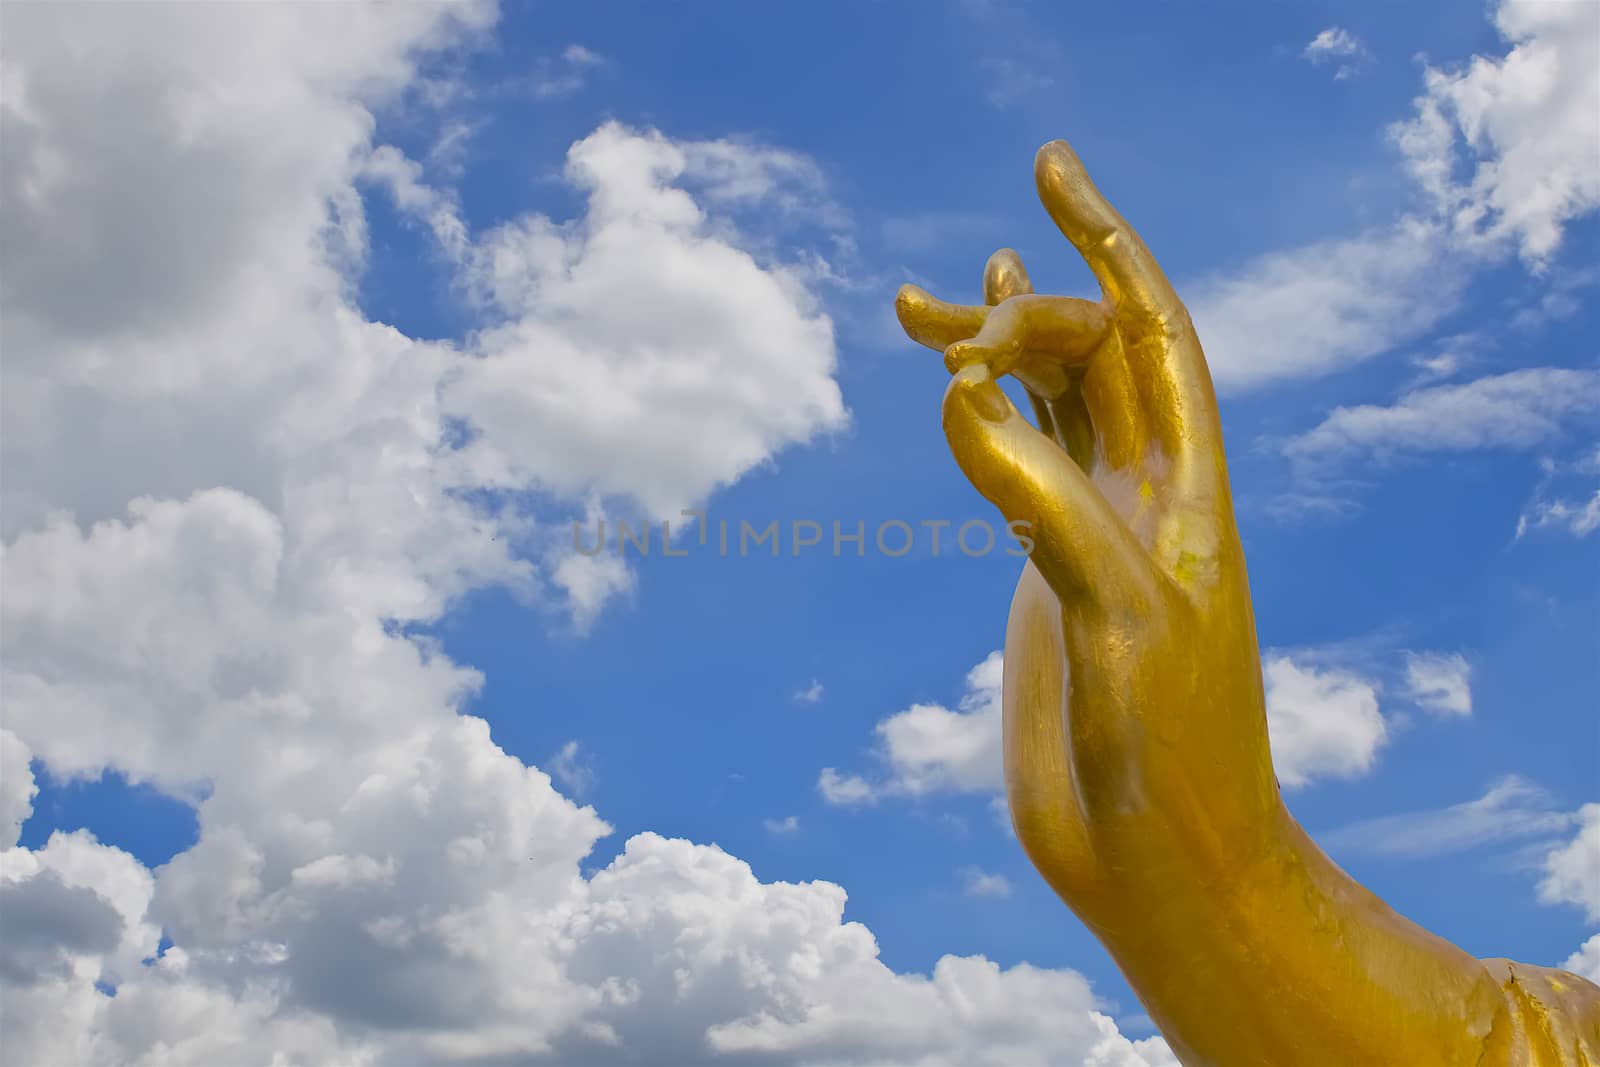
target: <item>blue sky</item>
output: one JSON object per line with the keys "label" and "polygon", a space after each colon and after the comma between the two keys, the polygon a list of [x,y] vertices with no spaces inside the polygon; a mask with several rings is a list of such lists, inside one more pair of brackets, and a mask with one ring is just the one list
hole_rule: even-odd
{"label": "blue sky", "polygon": [[[632,6],[611,11],[518,4],[300,26],[286,12],[221,61],[180,9],[148,15],[154,45],[89,32],[73,12],[31,10],[7,53],[19,73],[4,115],[25,161],[7,172],[8,227],[40,242],[7,275],[7,423],[6,730],[35,781],[5,879],[19,888],[46,874],[114,906],[124,933],[98,948],[68,937],[26,993],[55,1022],[12,1037],[40,1055],[109,1057],[141,1051],[109,998],[226,996],[243,1038],[317,1055],[639,1057],[649,1041],[693,1057],[756,1047],[781,1060],[915,1059],[928,1049],[786,1035],[767,1045],[720,1045],[706,1033],[769,1008],[708,993],[678,1030],[620,1001],[515,1026],[441,1010],[424,1039],[393,1021],[418,1008],[392,989],[356,1004],[296,968],[382,912],[422,930],[450,913],[503,930],[488,890],[440,889],[402,837],[566,849],[543,884],[507,865],[493,884],[522,909],[591,907],[607,870],[645,879],[623,848],[640,833],[720,848],[754,873],[741,898],[682,889],[685,913],[732,913],[777,883],[836,882],[898,983],[955,955],[1084,976],[1093,988],[1073,1004],[1116,1021],[1119,1063],[1165,1062],[1142,1010],[1103,950],[1034,874],[996,809],[989,691],[972,671],[1000,647],[1019,560],[1007,555],[832,553],[726,558],[690,544],[685,557],[576,562],[567,548],[574,520],[667,515],[698,504],[715,519],[833,524],[994,518],[951,461],[940,428],[941,360],[900,336],[890,305],[901,282],[974,303],[988,254],[1017,247],[1039,290],[1091,295],[1092,278],[1036,202],[1030,164],[1039,144],[1066,136],[1188,300],[1216,375],[1280,761],[1290,809],[1348,870],[1406,915],[1476,954],[1600,969],[1600,884],[1596,645],[1600,384],[1595,352],[1600,130],[1592,73],[1600,22],[1579,3],[1287,4]],[[489,729],[437,763],[454,782],[517,781],[523,764],[553,775],[553,794],[506,793],[511,829],[477,832],[479,788],[369,817],[360,799],[401,780],[466,714]],[[125,115],[94,115],[45,71],[76,32],[86,93],[125,90]],[[55,279],[105,307],[124,285],[142,312],[94,325],[25,278]],[[564,990],[594,987],[594,967],[627,981],[636,947],[603,964],[555,955]],[[1091,1052],[1012,1021],[1012,1057]],[[516,981],[492,958],[472,973],[514,1017]],[[200,132],[183,139],[161,101],[188,93]],[[152,930],[189,968],[154,984]],[[920,756],[878,725],[927,723]],[[70,1046],[59,1021],[77,1016],[102,1043]],[[239,109],[230,133],[206,125],[212,98]],[[270,1009],[241,994],[246,973],[279,991]],[[202,267],[163,274],[157,248],[177,248]],[[52,185],[50,159],[106,176]],[[176,59],[170,97],[137,88]],[[124,268],[91,271],[83,248]]]}

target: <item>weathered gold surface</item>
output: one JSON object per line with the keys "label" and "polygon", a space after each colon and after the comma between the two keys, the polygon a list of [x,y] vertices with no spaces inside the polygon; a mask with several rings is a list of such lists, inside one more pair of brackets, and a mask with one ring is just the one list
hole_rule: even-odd
{"label": "weathered gold surface", "polygon": [[[1204,356],[1187,312],[1143,243],[1096,190],[1068,145],[1056,141],[1039,150],[1035,166],[1039,194],[1054,222],[1087,260],[1104,292],[1100,303],[1033,294],[1022,264],[1010,249],[995,253],[984,274],[985,306],[947,305],[908,285],[896,297],[899,319],[912,339],[944,351],[952,377],[942,418],[954,458],[977,489],[1010,519],[1032,522],[1035,545],[1012,602],[1005,649],[1004,736],[1008,801],[1019,839],[1037,869],[1106,946],[1184,1064],[1401,1065],[1600,1064],[1600,987],[1558,970],[1476,959],[1396,913],[1334,865],[1286,812],[1271,766],[1258,650],[1245,562],[1234,522],[1216,400]],[[1040,429],[1021,416],[993,381],[1012,373],[1028,388]]]}

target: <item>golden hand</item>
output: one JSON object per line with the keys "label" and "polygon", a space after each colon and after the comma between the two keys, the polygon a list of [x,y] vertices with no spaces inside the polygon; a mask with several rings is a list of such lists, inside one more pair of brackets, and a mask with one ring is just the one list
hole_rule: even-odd
{"label": "golden hand", "polygon": [[[901,323],[913,339],[944,351],[952,377],[942,415],[951,450],[968,479],[1010,520],[1031,522],[1035,546],[1012,603],[1005,648],[1004,741],[1008,801],[1019,839],[1037,869],[1105,944],[1179,1057],[1187,1064],[1427,1064],[1600,1063],[1600,988],[1564,972],[1476,959],[1400,917],[1333,864],[1288,815],[1272,772],[1257,644],[1243,553],[1235,527],[1216,401],[1203,353],[1186,310],[1141,240],[1096,190],[1070,147],[1058,141],[1041,148],[1034,168],[1040,197],[1051,218],[1087,261],[1104,291],[1100,303],[1036,294],[1012,251],[997,252],[984,271],[985,307],[945,304],[908,285],[895,300]],[[1039,428],[1015,410],[993,379],[1008,372],[1024,383]]]}

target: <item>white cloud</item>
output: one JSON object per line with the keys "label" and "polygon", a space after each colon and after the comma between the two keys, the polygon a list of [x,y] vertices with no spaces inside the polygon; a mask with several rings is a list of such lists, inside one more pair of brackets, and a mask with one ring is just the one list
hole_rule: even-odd
{"label": "white cloud", "polygon": [[799,690],[792,697],[797,702],[811,704],[819,703],[822,699],[824,694],[824,686],[819,680],[813,679],[808,686]]}
{"label": "white cloud", "polygon": [[591,74],[606,63],[604,57],[583,45],[575,43],[567,46],[557,58],[543,57],[537,61],[531,82],[534,96],[541,99],[559,99],[574,95],[585,87]]}
{"label": "white cloud", "polygon": [[615,599],[635,593],[638,581],[624,558],[607,550],[595,555],[568,553],[554,555],[550,565],[550,578],[553,584],[562,590],[575,628],[581,633],[587,632],[605,607]]}
{"label": "white cloud", "polygon": [[[671,518],[787,446],[843,426],[846,415],[833,373],[836,359],[832,327],[790,267],[764,265],[732,242],[726,225],[713,228],[704,210],[676,182],[700,154],[727,164],[739,151],[721,143],[681,146],[656,133],[637,133],[612,123],[572,146],[566,177],[588,196],[588,213],[582,227],[561,227],[541,216],[527,215],[482,237],[467,269],[471,284],[507,322],[482,331],[445,392],[446,408],[484,431],[467,449],[483,480],[531,484],[565,495],[593,492],[632,499],[651,514]],[[716,189],[755,179],[729,168],[710,175]]]}
{"label": "white cloud", "polygon": [[796,832],[799,827],[799,818],[793,814],[782,818],[768,818],[763,821],[764,828],[770,833],[777,834],[790,834]]}
{"label": "white cloud", "polygon": [[[1543,904],[1580,906],[1590,922],[1600,921],[1600,804],[1586,803],[1575,811],[1561,811],[1547,791],[1518,776],[1508,776],[1493,784],[1481,798],[1439,809],[1375,818],[1352,824],[1320,836],[1333,849],[1417,859],[1520,841],[1529,842],[1522,855],[1538,854],[1538,897]],[[1593,957],[1600,942],[1594,938],[1562,966],[1580,973],[1593,974],[1600,961]]]}
{"label": "white cloud", "polygon": [[10,848],[17,843],[22,825],[32,811],[33,799],[39,791],[30,766],[31,753],[16,735],[7,729],[0,727],[0,849]]}
{"label": "white cloud", "polygon": [[825,197],[826,178],[814,160],[802,154],[746,141],[723,139],[711,141],[681,142],[683,176],[712,203],[739,205],[759,204],[766,210],[814,215],[819,219],[843,226],[838,214],[841,209]]}
{"label": "white cloud", "polygon": [[483,127],[483,121],[474,122],[462,119],[453,119],[445,123],[427,152],[427,160],[429,167],[448,177],[458,177],[464,168],[467,149],[473,138]]}
{"label": "white cloud", "polygon": [[1482,797],[1444,808],[1375,818],[1346,826],[1318,837],[1332,848],[1411,858],[1425,858],[1518,839],[1545,838],[1564,833],[1573,825],[1575,814],[1558,810],[1548,792],[1524,779],[1510,775],[1493,784]]}
{"label": "white cloud", "polygon": [[[153,965],[119,976],[115,999],[92,992],[88,976],[106,973],[96,959],[121,939],[130,953],[153,953],[159,930],[142,920],[150,879],[130,858],[83,835],[57,837],[38,854],[17,850],[4,854],[8,903],[26,907],[33,887],[56,893],[53,948],[67,955],[56,961],[8,938],[7,967],[32,966],[32,980],[8,987],[8,1009],[42,1008],[17,1016],[7,1047],[34,1063],[158,1054],[165,1063],[237,1062],[253,1044],[293,1058],[343,1062],[446,1061],[515,1054],[532,1062],[609,1060],[620,1050],[649,1050],[650,1058],[686,1062],[765,1055],[779,1062],[964,1062],[1001,1064],[1063,1057],[1087,1064],[1147,1067],[1175,1064],[1159,1039],[1130,1043],[1096,1007],[1088,985],[1077,974],[1019,966],[1004,970],[980,957],[943,957],[930,976],[896,974],[878,960],[876,942],[862,925],[842,921],[845,893],[827,882],[760,884],[745,864],[717,849],[641,833],[603,871],[566,884],[566,899],[530,917],[525,901],[509,899],[491,915],[444,915],[434,932],[477,967],[492,967],[504,951],[512,998],[528,1016],[479,1020],[472,1029],[417,1028],[438,1005],[430,1002],[405,1031],[367,1024],[342,1028],[257,981],[236,992],[205,978],[221,962],[173,947]],[[371,944],[390,947],[365,960],[370,967],[419,953],[424,932],[367,922]],[[252,953],[251,970],[263,978],[294,958],[270,946]],[[552,997],[564,1000],[573,1023],[556,1032],[542,1027]],[[97,879],[65,909],[60,884],[81,886],[86,873]],[[124,902],[103,895],[122,869]],[[529,917],[547,933],[530,939]],[[383,986],[385,976],[368,971],[364,980]],[[445,987],[429,991],[451,1001]]]}
{"label": "white cloud", "polygon": [[1406,657],[1406,682],[1408,693],[1412,700],[1427,710],[1440,714],[1470,716],[1472,709],[1470,682],[1471,666],[1460,654],[1407,652]]}
{"label": "white cloud", "polygon": [[1185,286],[1189,308],[1219,390],[1258,388],[1279,381],[1336,373],[1421,335],[1455,310],[1468,273],[1464,265],[1448,255],[1444,236],[1433,222],[1408,217],[1391,226],[1376,228],[1353,238],[1326,241],[1262,256],[1234,272],[1198,279]]}
{"label": "white cloud", "polygon": [[1341,27],[1333,26],[1320,31],[1306,46],[1302,55],[1313,64],[1337,63],[1335,78],[1341,80],[1352,78],[1373,61],[1372,54],[1362,41],[1349,31]]}
{"label": "white cloud", "polygon": [[848,806],[874,804],[877,799],[877,789],[860,776],[842,775],[835,768],[827,767],[820,772],[817,787],[820,794],[829,804]]}
{"label": "white cloud", "polygon": [[403,214],[422,220],[430,229],[436,241],[450,256],[458,258],[466,254],[469,238],[466,228],[462,222],[454,195],[429,185],[424,178],[424,167],[390,145],[382,145],[372,149],[363,162],[359,177],[386,188],[396,208]]}
{"label": "white cloud", "polygon": [[1530,530],[1552,527],[1564,529],[1577,537],[1585,537],[1600,527],[1600,490],[1596,490],[1593,496],[1585,501],[1545,500],[1535,502],[1530,509],[1519,518],[1516,534],[1519,538]]}
{"label": "white cloud", "polygon": [[1321,463],[1366,454],[1382,459],[1409,452],[1531,447],[1555,440],[1569,424],[1591,422],[1600,412],[1600,371],[1551,368],[1527,368],[1464,383],[1432,386],[1408,392],[1392,405],[1364,405],[1338,408],[1313,429],[1289,441],[1283,452],[1300,463]]}
{"label": "white cloud", "polygon": [[1600,447],[1573,463],[1561,463],[1550,460],[1543,461],[1543,475],[1534,493],[1534,497],[1518,520],[1515,535],[1518,540],[1532,531],[1552,528],[1564,531],[1578,538],[1586,537],[1600,527],[1600,489],[1594,489],[1589,497],[1567,497],[1565,492],[1585,492],[1577,487],[1585,482],[1592,485],[1596,475],[1600,475]]}
{"label": "white cloud", "polygon": [[969,792],[989,792],[1003,789],[1004,778],[1001,742],[1001,692],[1004,655],[996,650],[967,674],[965,691],[956,710],[933,704],[917,704],[882,721],[877,728],[883,753],[892,769],[891,791],[914,795],[941,789]]}
{"label": "white cloud", "polygon": [[1593,935],[1574,953],[1561,964],[1562,968],[1600,984],[1600,933]]}
{"label": "white cloud", "polygon": [[[1428,66],[1414,116],[1388,131],[1424,201],[1424,210],[1350,239],[1324,241],[1262,256],[1240,269],[1187,283],[1189,305],[1220,389],[1239,389],[1333,373],[1414,339],[1457,309],[1465,283],[1475,271],[1518,248],[1529,266],[1542,270],[1554,254],[1566,224],[1600,207],[1600,154],[1592,151],[1600,128],[1600,86],[1591,75],[1600,61],[1600,24],[1585,3],[1501,0],[1494,19],[1511,50],[1502,58],[1476,56],[1456,74]],[[1336,57],[1344,72],[1361,46],[1347,32],[1331,26],[1307,46],[1307,58]],[[1471,177],[1457,180],[1465,154],[1471,154]]]}
{"label": "white cloud", "polygon": [[1545,288],[1532,303],[1518,310],[1512,317],[1512,325],[1526,333],[1533,333],[1553,322],[1569,319],[1580,311],[1585,304],[1580,295],[1582,291],[1600,284],[1600,268],[1560,269],[1548,271],[1542,278]]}
{"label": "white cloud", "polygon": [[976,867],[968,867],[962,871],[964,891],[967,896],[1005,898],[1010,896],[1013,888],[1009,880],[1002,875],[987,873]]}
{"label": "white cloud", "polygon": [[571,795],[581,797],[593,788],[597,776],[589,757],[583,751],[579,740],[568,740],[547,762],[547,769],[554,780],[564,786]]}
{"label": "white cloud", "polygon": [[1442,352],[1434,356],[1412,360],[1412,364],[1418,368],[1418,374],[1414,380],[1414,384],[1428,384],[1452,378],[1462,368],[1462,357],[1453,352]]}
{"label": "white cloud", "polygon": [[[394,97],[414,69],[413,53],[459,39],[461,22],[476,32],[490,12],[470,5],[384,16],[358,3],[301,13],[264,8],[128,11],[97,23],[98,38],[75,43],[42,8],[8,21],[12,53],[5,96],[6,232],[21,235],[4,316],[4,532],[10,536],[63,507],[85,523],[118,516],[133,495],[175,498],[225,485],[258,499],[312,545],[286,550],[340,555],[331,580],[360,585],[383,615],[425,618],[456,593],[487,580],[536,587],[538,571],[514,549],[552,540],[508,514],[487,514],[453,492],[460,487],[545,488],[577,498],[656,485],[675,499],[700,498],[782,447],[843,424],[830,322],[816,310],[802,269],[757,262],[735,246],[743,232],[703,210],[649,159],[708,156],[703,194],[731,203],[766,181],[802,201],[818,177],[795,153],[715,142],[682,144],[609,126],[575,147],[571,170],[592,194],[590,215],[560,232],[554,276],[545,276],[507,234],[554,226],[531,215],[476,241],[462,224],[454,195],[428,185],[419,166],[387,146],[371,147],[370,101]],[[488,285],[500,323],[464,355],[365,321],[349,303],[349,276],[366,249],[358,183],[376,183],[427,226],[473,285]],[[620,560],[579,560],[552,550],[544,564],[581,629],[634,581]],[[364,42],[347,53],[304,48],[282,63],[201,43],[211,35],[293,51],[299,34]],[[153,33],[155,52],[85,73],[97,47]],[[645,244],[626,251],[628,220],[667,202],[687,213],[673,225],[637,222]],[[543,434],[520,425],[558,402],[575,404]],[[248,138],[243,130],[294,123],[298,137]],[[542,380],[555,360],[572,388],[554,391]],[[425,561],[449,581],[413,579],[413,560]],[[140,175],[150,182],[135,209],[122,203]],[[442,447],[465,417],[469,447]],[[84,300],[61,304],[67,277],[83,288]],[[607,266],[629,258],[641,273],[622,278]],[[633,175],[616,157],[642,153],[643,171]],[[540,353],[515,347],[550,340],[563,347]],[[238,98],[234,111],[213,113],[220,97]],[[51,232],[70,219],[76,239]],[[657,413],[616,417],[623,406]]]}
{"label": "white cloud", "polygon": [[1332,26],[1319,32],[1304,49],[1304,54],[1308,59],[1319,60],[1357,55],[1365,50],[1359,39],[1342,27]]}
{"label": "white cloud", "polygon": [[1577,813],[1578,832],[1568,843],[1550,852],[1543,865],[1544,875],[1538,887],[1540,901],[1551,904],[1572,904],[1581,907],[1591,922],[1600,922],[1600,804],[1590,803],[1582,806]]}
{"label": "white cloud", "polygon": [[[461,228],[453,197],[398,155],[372,149],[372,107],[414,83],[418,63],[488,25],[490,7],[351,4],[114,6],[89,22],[48,6],[9,10],[0,121],[0,221],[12,238],[3,292],[4,568],[0,817],[10,835],[33,801],[29,754],[64,778],[113,770],[194,804],[200,839],[156,871],[81,832],[0,854],[6,913],[35,916],[0,958],[8,1058],[21,1062],[569,1062],[630,1056],[853,1062],[1073,1060],[1101,1064],[1172,1063],[1162,1044],[1122,1038],[1078,974],[946,956],[929,977],[890,971],[865,927],[843,921],[844,890],[827,883],[764,883],[723,851],[641,833],[595,875],[582,866],[608,825],[495,744],[484,721],[459,712],[482,678],[393,622],[436,620],[465,591],[498,582],[530,597],[552,582],[581,603],[617,576],[553,573],[546,529],[469,503],[460,488],[555,488],[576,507],[596,492],[630,495],[659,463],[675,471],[662,497],[702,496],[783,446],[841,421],[830,330],[798,273],[738,250],[738,232],[671,182],[677,143],[608,126],[573,149],[590,210],[570,228],[529,216],[481,239]],[[351,299],[366,240],[358,183],[381,183],[487,286],[501,321],[462,352],[366,320]],[[494,418],[539,417],[566,382],[568,404],[601,404],[558,458]],[[616,423],[611,404],[705,407],[721,441],[690,440],[643,409]],[[709,181],[736,202],[736,166]],[[483,424],[474,392],[502,390]],[[755,321],[772,326],[770,347],[750,346]],[[148,964],[164,929],[174,945]]]}
{"label": "white cloud", "polygon": [[1269,731],[1274,767],[1282,787],[1299,788],[1318,778],[1352,778],[1370,771],[1387,736],[1387,725],[1379,710],[1376,686],[1372,681],[1349,671],[1298,664],[1288,656],[1269,654],[1264,658],[1263,667]]}
{"label": "white cloud", "polygon": [[[1565,224],[1600,205],[1600,154],[1592,150],[1600,131],[1600,84],[1592,74],[1600,65],[1600,22],[1588,4],[1503,0],[1495,12],[1495,26],[1511,47],[1503,58],[1477,56],[1454,72],[1427,66],[1424,92],[1416,101],[1417,114],[1390,131],[1406,157],[1408,169],[1458,239],[1473,244],[1514,241],[1522,258],[1536,267],[1546,262],[1559,246]],[[1456,178],[1464,167],[1469,177]]]}
{"label": "white cloud", "polygon": [[605,61],[600,55],[580,44],[572,43],[563,50],[562,58],[569,63],[583,67],[590,67],[602,65]]}
{"label": "white cloud", "polygon": [[888,779],[874,784],[858,776],[841,776],[832,768],[825,769],[818,788],[830,803],[853,804],[869,802],[886,795],[917,795],[940,790],[967,792],[998,792],[1004,789],[1002,754],[1001,711],[1002,653],[996,650],[968,673],[965,691],[955,710],[938,704],[916,704],[881,721],[875,728],[878,738],[877,755],[887,765]]}

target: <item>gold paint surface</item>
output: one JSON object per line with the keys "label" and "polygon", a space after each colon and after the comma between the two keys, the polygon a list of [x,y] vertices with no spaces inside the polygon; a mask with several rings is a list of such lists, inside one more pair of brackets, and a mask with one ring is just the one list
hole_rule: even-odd
{"label": "gold paint surface", "polygon": [[[897,295],[896,312],[911,339],[944,352],[952,377],[943,405],[943,425],[954,457],[973,485],[1010,520],[1030,522],[1035,545],[1016,591],[1008,623],[1004,667],[1004,744],[1008,803],[1019,841],[1040,873],[1104,944],[1181,1061],[1188,1065],[1600,1065],[1600,987],[1567,972],[1471,956],[1399,915],[1336,866],[1295,822],[1282,801],[1270,758],[1260,661],[1245,562],[1234,520],[1217,405],[1205,358],[1187,311],[1139,237],[1097,191],[1070,146],[1058,140],[1040,149],[1034,166],[1039,195],[1053,221],[1087,261],[1104,291],[1100,303],[1036,294],[1016,254],[997,251],[984,272],[984,306],[949,305],[910,285]],[[1038,428],[1017,411],[994,382],[1008,372],[1027,387]]]}

